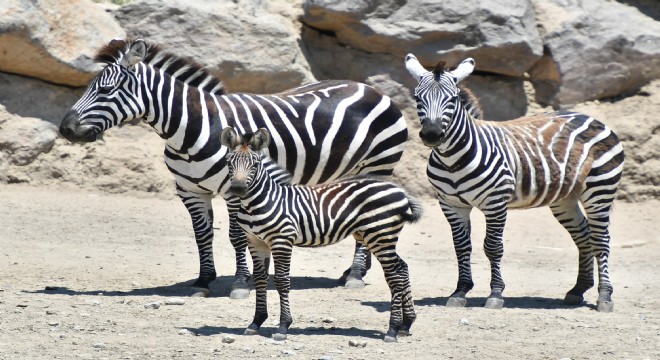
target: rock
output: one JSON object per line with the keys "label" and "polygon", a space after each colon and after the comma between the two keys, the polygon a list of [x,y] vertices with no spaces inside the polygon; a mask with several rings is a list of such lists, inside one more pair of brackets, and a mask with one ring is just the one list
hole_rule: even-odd
{"label": "rock", "polygon": [[[0,152],[6,156],[9,163],[16,165],[23,166],[29,164],[35,160],[39,154],[50,152],[58,135],[57,127],[52,124],[36,118],[22,118],[8,114],[4,106],[0,105],[0,147]],[[0,175],[0,181],[2,181],[4,176]]]}
{"label": "rock", "polygon": [[518,118],[524,116],[527,111],[527,100],[522,79],[496,75],[469,75],[461,84],[471,90],[478,100],[483,112],[482,118],[488,120],[506,120]]}
{"label": "rock", "polygon": [[464,326],[469,325],[470,322],[469,321],[467,318],[461,318],[459,321],[459,325]]}
{"label": "rock", "polygon": [[59,325],[59,321],[49,321],[46,323],[50,326],[57,326]]}
{"label": "rock", "polygon": [[116,37],[125,37],[125,33],[116,21],[101,8],[92,2],[83,0],[41,1],[36,2],[27,0],[3,0],[0,13],[0,71],[41,79],[49,82],[74,86],[85,86],[98,71],[99,67],[91,60],[99,46]]}
{"label": "rock", "polygon": [[367,342],[364,340],[358,340],[352,339],[350,340],[349,341],[349,346],[356,347],[365,347],[367,346]]}
{"label": "rock", "polygon": [[324,323],[333,323],[337,320],[335,318],[331,317],[325,317],[327,318],[323,318],[322,321]]}
{"label": "rock", "polygon": [[[544,44],[544,56],[529,72],[536,91],[536,101],[542,104],[557,107],[569,107],[574,104],[588,100],[604,98],[633,92],[647,82],[660,77],[660,22],[642,13],[637,9],[619,2],[602,0],[533,0],[534,5]],[[623,24],[634,24],[634,26],[620,26]]]}
{"label": "rock", "polygon": [[162,304],[163,303],[159,301],[155,301],[144,305],[145,309],[159,309]]}
{"label": "rock", "polygon": [[96,349],[105,349],[106,347],[107,346],[103,343],[94,343],[92,347]]}
{"label": "rock", "polygon": [[542,44],[536,28],[534,9],[529,0],[497,1],[482,1],[476,0],[433,2],[420,0],[400,1],[371,1],[363,0],[347,2],[332,0],[305,0],[302,22],[313,29],[318,29],[337,38],[340,43],[370,53],[387,54],[402,60],[408,52],[413,52],[424,65],[433,66],[441,58],[449,63],[457,63],[467,57],[477,58],[477,70],[500,74],[517,76],[522,74],[542,56]]}
{"label": "rock", "polygon": [[223,80],[229,92],[246,92],[269,93],[290,88],[314,79],[298,43],[300,30],[297,24],[275,11],[277,5],[264,1],[253,1],[191,2],[180,0],[147,0],[126,4],[113,13],[129,35],[138,36],[160,44],[168,51],[183,56],[190,57],[205,66]]}
{"label": "rock", "polygon": [[234,343],[236,339],[231,335],[224,335],[221,342],[229,344]]}
{"label": "rock", "polygon": [[164,304],[167,305],[183,305],[185,304],[185,300],[181,298],[169,298],[164,300]]}
{"label": "rock", "polygon": [[180,335],[196,335],[193,332],[189,330],[184,328],[185,329],[180,329],[178,333]]}

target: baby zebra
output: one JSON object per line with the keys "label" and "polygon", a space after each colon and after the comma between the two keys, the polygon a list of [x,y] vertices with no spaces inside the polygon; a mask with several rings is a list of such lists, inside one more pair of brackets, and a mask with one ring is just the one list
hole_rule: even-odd
{"label": "baby zebra", "polygon": [[280,297],[280,325],[273,338],[277,340],[284,340],[292,319],[289,307],[290,265],[293,245],[304,247],[318,247],[336,243],[352,234],[356,240],[372,252],[381,264],[392,296],[389,328],[384,338],[385,342],[395,342],[398,334],[407,335],[410,328],[416,317],[412,296],[407,265],[396,252],[398,236],[405,222],[415,222],[422,216],[421,206],[402,189],[390,183],[363,176],[348,178],[324,185],[310,186],[293,185],[281,179],[282,170],[261,152],[267,148],[271,138],[268,130],[262,128],[251,134],[239,135],[233,128],[227,127],[220,134],[221,144],[229,148],[227,156],[231,184],[229,191],[240,199],[241,208],[238,214],[238,222],[247,234],[249,250],[253,260],[256,292],[256,309],[253,321],[244,333],[254,335],[267,318],[267,292],[268,268],[272,252],[275,270],[274,281]]}

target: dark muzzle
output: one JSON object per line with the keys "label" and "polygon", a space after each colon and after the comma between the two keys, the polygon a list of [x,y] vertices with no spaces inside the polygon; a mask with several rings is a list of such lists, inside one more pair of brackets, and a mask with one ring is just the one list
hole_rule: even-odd
{"label": "dark muzzle", "polygon": [[97,133],[92,126],[86,125],[80,125],[80,120],[78,112],[74,110],[70,110],[65,116],[60,126],[59,133],[66,139],[72,142],[92,142],[96,140]]}

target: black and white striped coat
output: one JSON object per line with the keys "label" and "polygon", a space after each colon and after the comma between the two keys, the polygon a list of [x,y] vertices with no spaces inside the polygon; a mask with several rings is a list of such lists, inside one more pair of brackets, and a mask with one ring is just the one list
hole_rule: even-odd
{"label": "black and white striped coat", "polygon": [[[209,283],[216,277],[212,246],[213,238],[213,212],[211,201],[215,193],[225,194],[228,188],[228,171],[225,159],[227,149],[220,145],[219,134],[224,127],[233,126],[242,132],[252,132],[263,127],[271,132],[273,140],[267,151],[272,158],[292,173],[293,181],[306,184],[316,184],[355,174],[391,174],[394,166],[401,157],[407,134],[405,120],[390,99],[365,84],[348,81],[324,81],[271,95],[243,94],[225,94],[221,82],[197,64],[165,52],[155,45],[148,45],[142,40],[132,41],[114,40],[99,52],[96,59],[107,65],[89,85],[87,90],[65,117],[60,127],[61,135],[72,141],[94,141],[97,135],[117,124],[134,119],[145,119],[165,141],[165,162],[176,180],[177,192],[191,216],[200,258],[200,275],[194,285],[207,295]],[[238,203],[229,197],[227,204],[230,218],[229,237],[236,251],[236,280],[231,297],[246,297],[249,292],[246,282],[250,275],[245,258],[246,238],[235,220]],[[355,276],[361,278],[361,269],[354,269]],[[362,261],[369,255],[361,252]]]}
{"label": "black and white striped coat", "polygon": [[415,92],[422,128],[419,136],[427,146],[433,148],[428,162],[427,173],[430,182],[435,188],[441,207],[451,227],[458,262],[459,274],[457,288],[448,300],[448,306],[466,306],[466,294],[473,286],[470,262],[471,247],[470,230],[470,211],[476,207],[484,213],[487,225],[484,250],[491,263],[491,293],[485,306],[495,308],[503,307],[502,292],[505,286],[499,269],[503,253],[502,236],[508,209],[522,209],[549,205],[553,214],[571,235],[579,251],[579,270],[576,284],[566,295],[565,302],[569,304],[581,303],[585,292],[594,285],[594,258],[597,262],[599,285],[598,307],[599,311],[613,311],[611,295],[613,290],[609,277],[609,216],[623,168],[624,154],[620,141],[610,128],[589,116],[570,112],[543,114],[502,122],[483,121],[475,118],[476,100],[456,85],[473,71],[475,64],[473,59],[465,59],[454,71],[445,71],[440,64],[433,72],[425,70],[413,54],[406,57],[406,67],[418,82]]}
{"label": "black and white striped coat", "polygon": [[230,149],[228,156],[231,182],[230,192],[241,200],[241,208],[238,214],[238,222],[248,235],[249,248],[253,258],[255,283],[257,294],[255,319],[245,333],[255,334],[267,316],[266,295],[268,263],[272,252],[275,268],[274,280],[280,296],[281,311],[279,328],[274,337],[278,339],[286,339],[286,332],[292,321],[288,296],[290,286],[289,271],[293,246],[318,247],[336,243],[351,235],[372,252],[382,265],[387,282],[392,292],[390,327],[384,340],[395,341],[398,333],[407,333],[415,317],[407,266],[395,251],[398,236],[405,222],[413,222],[421,218],[421,207],[401,188],[391,183],[369,177],[361,176],[338,180],[327,184],[312,186],[284,184],[271,176],[273,166],[262,158],[261,150],[271,141],[267,129],[260,129],[253,134],[240,135],[232,128],[227,128],[221,133],[222,143]]}

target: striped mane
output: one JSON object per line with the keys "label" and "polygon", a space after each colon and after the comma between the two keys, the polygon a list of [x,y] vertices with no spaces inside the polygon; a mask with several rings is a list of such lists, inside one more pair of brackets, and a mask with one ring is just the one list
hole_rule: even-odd
{"label": "striped mane", "polygon": [[476,97],[471,90],[465,87],[461,86],[459,93],[459,97],[461,101],[464,105],[467,112],[471,114],[474,119],[482,119],[483,114],[482,109]]}
{"label": "striped mane", "polygon": [[[181,57],[165,51],[158,45],[146,43],[147,47],[147,54],[143,62],[154,67],[159,69],[191,86],[200,88],[212,94],[221,95],[225,94],[225,90],[222,81],[213,75],[202,65],[191,59]],[[93,59],[97,62],[103,63],[108,65],[118,63],[123,59],[124,55],[135,40],[121,40],[115,39],[101,48]]]}

